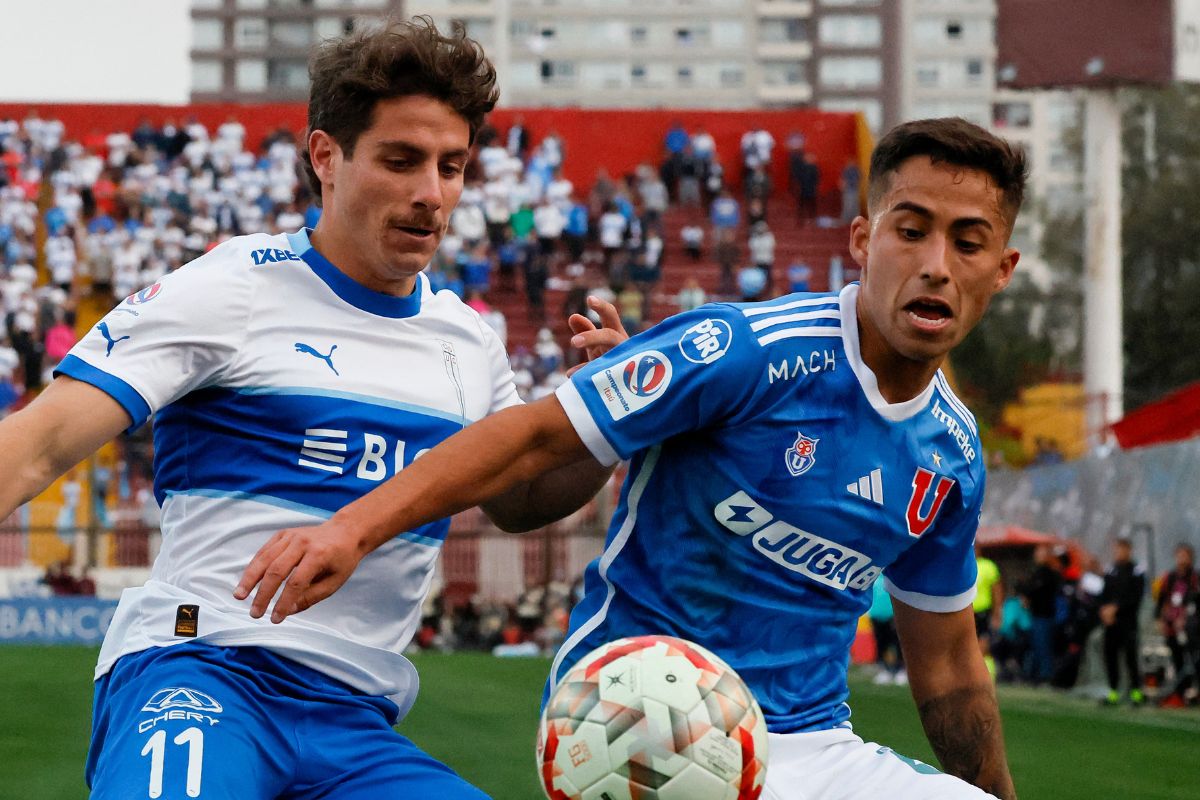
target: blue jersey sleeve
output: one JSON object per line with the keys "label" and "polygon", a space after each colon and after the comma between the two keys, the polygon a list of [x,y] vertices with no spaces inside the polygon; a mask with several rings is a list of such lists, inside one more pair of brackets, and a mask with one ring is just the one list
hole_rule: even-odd
{"label": "blue jersey sleeve", "polygon": [[977,573],[974,551],[974,542],[983,501],[985,480],[981,475],[969,499],[963,503],[956,515],[926,533],[884,571],[885,586],[893,597],[918,609],[937,612],[951,612],[960,610],[973,603]]}
{"label": "blue jersey sleeve", "polygon": [[718,425],[747,410],[760,382],[749,377],[760,375],[766,364],[764,351],[749,330],[743,314],[729,305],[709,305],[671,317],[584,366],[555,392],[575,428],[599,462],[609,464],[680,433]]}

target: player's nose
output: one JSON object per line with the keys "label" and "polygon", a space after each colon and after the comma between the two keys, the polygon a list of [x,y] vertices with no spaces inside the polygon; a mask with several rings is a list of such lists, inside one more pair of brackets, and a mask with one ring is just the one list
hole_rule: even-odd
{"label": "player's nose", "polygon": [[936,285],[942,285],[949,282],[951,273],[951,261],[954,256],[953,245],[949,237],[941,235],[932,235],[927,238],[927,247],[922,256],[922,260],[920,276],[923,281]]}
{"label": "player's nose", "polygon": [[412,188],[412,204],[434,212],[442,207],[443,200],[443,181],[437,163],[431,159],[428,164],[414,175],[414,184]]}

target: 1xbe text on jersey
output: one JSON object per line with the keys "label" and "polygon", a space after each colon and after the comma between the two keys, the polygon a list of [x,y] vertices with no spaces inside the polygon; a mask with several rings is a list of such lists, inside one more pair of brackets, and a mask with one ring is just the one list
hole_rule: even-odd
{"label": "1xbe text on jersey", "polygon": [[882,572],[882,568],[874,564],[869,556],[838,543],[824,538],[781,520],[777,520],[744,491],[739,491],[714,507],[714,517],[727,529],[740,536],[750,535],[753,547],[760,553],[780,565],[820,583],[841,590],[851,589],[862,591],[870,587]]}
{"label": "1xbe text on jersey", "polygon": [[[387,438],[379,434],[363,432],[361,452],[350,450],[351,438],[348,431],[329,429],[307,429],[297,464],[307,468],[343,474],[350,468],[357,478],[377,482],[394,475],[406,466],[406,453],[409,444],[402,440],[396,440],[391,449]],[[426,448],[413,453],[408,463],[427,452]],[[354,464],[346,463],[356,452],[359,456]]]}
{"label": "1xbe text on jersey", "polygon": [[260,266],[266,263],[276,263],[289,261],[302,261],[301,257],[291,251],[277,248],[269,249],[258,249],[251,251],[251,257],[255,266]]}

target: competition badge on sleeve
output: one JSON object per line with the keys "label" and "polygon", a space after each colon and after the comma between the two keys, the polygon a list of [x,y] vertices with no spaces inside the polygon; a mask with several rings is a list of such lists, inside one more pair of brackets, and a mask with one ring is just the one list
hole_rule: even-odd
{"label": "competition badge on sleeve", "polygon": [[672,375],[671,361],[662,353],[657,351],[642,351],[611,367],[604,369],[592,376],[591,380],[605,406],[614,420],[619,420],[628,415],[643,408],[662,396],[670,382]]}

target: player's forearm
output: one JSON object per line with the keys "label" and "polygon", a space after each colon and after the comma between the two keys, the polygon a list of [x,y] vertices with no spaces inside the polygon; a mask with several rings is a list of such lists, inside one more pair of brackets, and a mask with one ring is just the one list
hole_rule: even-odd
{"label": "player's forearm", "polygon": [[336,513],[334,521],[357,534],[362,552],[372,551],[394,535],[491,500],[523,482],[531,481],[547,472],[579,460],[588,454],[555,398],[550,397],[536,403],[507,409],[473,424],[426,453],[386,483]]}
{"label": "player's forearm", "polygon": [[918,702],[918,710],[928,739],[944,771],[968,781],[1002,800],[1015,800],[1016,794],[1006,759],[1000,715],[993,686],[988,682],[962,686]]}
{"label": "player's forearm", "polygon": [[5,478],[0,483],[0,519],[5,518],[17,508],[46,489],[60,473],[68,469],[70,465],[61,466],[56,462],[48,445],[47,438],[51,433],[38,424],[36,417],[27,408],[4,419],[0,424],[0,474]]}
{"label": "player's forearm", "polygon": [[594,497],[607,482],[614,468],[602,466],[589,456],[582,461],[556,469],[529,482],[520,484],[483,506],[490,519],[503,530],[513,533],[527,531],[546,525],[573,513]]}

